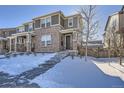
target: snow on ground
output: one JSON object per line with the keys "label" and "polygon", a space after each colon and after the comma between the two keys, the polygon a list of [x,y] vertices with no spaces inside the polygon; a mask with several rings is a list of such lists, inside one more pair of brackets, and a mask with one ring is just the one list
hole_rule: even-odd
{"label": "snow on ground", "polygon": [[15,57],[6,58],[4,59],[0,59],[0,71],[2,71],[6,73],[8,73],[12,75],[16,75],[21,73],[25,71],[33,68],[38,66],[38,65],[43,63],[48,60],[52,57],[55,56],[56,53],[47,53],[41,54],[43,53],[39,53],[35,56],[34,54],[26,55],[18,55]]}
{"label": "snow on ground", "polygon": [[97,66],[93,63],[92,62],[90,59],[90,57],[86,63],[83,57],[81,60],[79,57],[74,57],[74,59],[70,58],[72,57],[67,57],[64,59],[59,63],[45,73],[37,77],[31,81],[31,83],[33,82],[38,84],[42,87],[73,87],[124,87],[124,83],[121,79],[113,77],[106,75],[101,71],[97,68]]}
{"label": "snow on ground", "polygon": [[[115,62],[115,59],[114,62],[112,58],[112,61],[110,58],[110,62],[108,59],[108,62],[104,62],[107,60],[105,58],[105,61],[101,62],[100,60],[95,60],[94,62],[98,68],[106,74],[111,76],[118,77],[120,77],[124,82],[124,66],[119,65],[118,60],[117,62],[117,58]],[[104,58],[102,59],[104,60]]]}
{"label": "snow on ground", "polygon": [[4,58],[6,56],[4,55],[0,55],[0,58]]}

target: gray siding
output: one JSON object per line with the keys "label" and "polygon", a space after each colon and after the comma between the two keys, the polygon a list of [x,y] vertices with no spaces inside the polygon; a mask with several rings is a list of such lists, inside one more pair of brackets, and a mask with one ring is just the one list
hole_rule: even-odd
{"label": "gray siding", "polygon": [[59,15],[55,15],[51,16],[51,23],[52,25],[59,24]]}
{"label": "gray siding", "polygon": [[78,26],[78,17],[73,17],[73,27],[68,27],[68,19],[65,19],[64,24],[64,28],[66,29],[73,28],[77,28]]}
{"label": "gray siding", "polygon": [[76,28],[78,27],[78,17],[74,17],[73,20],[73,27]]}
{"label": "gray siding", "polygon": [[64,24],[64,28],[67,29],[68,29],[68,19],[65,19]]}
{"label": "gray siding", "polygon": [[64,26],[64,20],[61,16],[60,18],[60,22],[61,26],[65,27]]}

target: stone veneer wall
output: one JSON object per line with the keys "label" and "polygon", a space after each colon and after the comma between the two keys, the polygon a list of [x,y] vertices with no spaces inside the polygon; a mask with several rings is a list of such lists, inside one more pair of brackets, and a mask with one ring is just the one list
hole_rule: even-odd
{"label": "stone veneer wall", "polygon": [[77,32],[74,32],[73,35],[73,42],[72,47],[73,45],[73,50],[77,50],[77,45],[79,41],[77,37]]}
{"label": "stone veneer wall", "polygon": [[[61,30],[61,27],[59,26],[54,26],[56,27],[43,28],[35,30],[36,35],[35,48],[35,52],[56,52],[61,50],[61,35],[59,31]],[[52,38],[52,44],[47,46],[46,48],[43,44],[42,46],[41,39],[42,35],[47,35],[48,34],[49,35],[50,34]]]}
{"label": "stone veneer wall", "polygon": [[1,42],[1,40],[0,43],[0,55],[2,52],[2,48],[3,50]]}

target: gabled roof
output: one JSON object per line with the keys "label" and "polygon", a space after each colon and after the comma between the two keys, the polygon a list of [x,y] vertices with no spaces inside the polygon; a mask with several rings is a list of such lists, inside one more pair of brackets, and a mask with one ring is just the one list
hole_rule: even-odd
{"label": "gabled roof", "polygon": [[104,31],[106,31],[107,27],[111,17],[117,14],[121,14],[124,13],[124,5],[123,5],[120,11],[112,14],[112,15],[108,17],[107,23],[106,23]]}
{"label": "gabled roof", "polygon": [[33,18],[32,20],[38,19],[44,17],[55,14],[63,14],[62,11],[57,11],[55,12],[54,12],[47,14],[40,16]]}
{"label": "gabled roof", "polygon": [[108,16],[107,23],[106,23],[104,31],[106,31],[107,27],[111,17],[120,13],[121,12],[117,12],[115,13],[110,16]]}
{"label": "gabled roof", "polygon": [[44,17],[56,14],[60,14],[65,18],[76,16],[82,16],[78,13],[76,13],[72,15],[66,16],[64,15],[62,11],[56,11],[58,12],[54,12],[40,16],[33,18],[32,20],[38,19]]}

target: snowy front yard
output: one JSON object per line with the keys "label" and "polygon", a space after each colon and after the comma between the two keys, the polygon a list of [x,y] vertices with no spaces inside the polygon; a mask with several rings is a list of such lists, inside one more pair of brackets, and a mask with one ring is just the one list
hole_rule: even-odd
{"label": "snowy front yard", "polygon": [[95,88],[100,87],[124,87],[124,82],[120,79],[115,77],[109,76],[105,74],[100,70],[97,67],[89,57],[88,62],[85,62],[84,58],[80,59],[79,57],[74,57],[74,59],[71,58],[71,57],[67,57],[64,59],[59,63],[45,73],[38,76],[34,79],[30,81],[36,83],[42,87],[97,87]]}
{"label": "snowy front yard", "polygon": [[102,61],[101,58],[100,58],[96,60],[94,60],[94,62],[99,69],[104,73],[110,76],[118,77],[124,81],[124,63],[122,63],[122,67],[119,63],[119,59],[117,58],[109,58],[111,59],[106,58],[102,58]]}
{"label": "snowy front yard", "polygon": [[[25,55],[10,56],[12,57],[0,59],[0,87],[51,87],[49,88],[58,87],[56,88],[65,87],[70,87],[89,88],[96,87],[94,88],[101,87],[107,87],[105,88],[112,87],[124,87],[124,82],[118,77],[114,75],[113,74],[113,73],[116,74],[115,71],[111,70],[111,68],[106,65],[102,64],[98,61],[103,61],[104,64],[106,62],[108,65],[108,59],[100,59],[92,60],[96,58],[88,57],[88,62],[85,62],[84,58],[79,58],[81,57],[75,56],[72,60],[72,57],[71,56],[65,57],[69,54],[64,52],[62,53],[37,53],[36,55],[32,54],[28,55],[24,54]],[[120,76],[123,75],[124,77],[124,72],[123,74],[119,74]],[[114,61],[116,61],[116,59],[111,59]],[[108,73],[109,71],[109,74],[105,74]]]}
{"label": "snowy front yard", "polygon": [[39,53],[35,55],[34,54],[26,55],[18,55],[14,57],[12,55],[10,58],[0,59],[0,73],[2,71],[6,73],[9,73],[11,75],[17,75],[22,73],[23,72],[31,69],[38,66],[39,64],[46,63],[44,62],[55,56],[56,53],[47,53],[41,54],[43,53]]}

